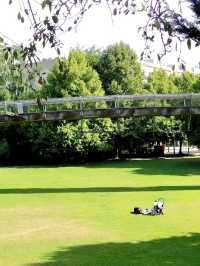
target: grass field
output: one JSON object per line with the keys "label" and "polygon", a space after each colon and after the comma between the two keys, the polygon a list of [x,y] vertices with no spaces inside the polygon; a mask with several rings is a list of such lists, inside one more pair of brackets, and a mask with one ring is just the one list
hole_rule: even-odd
{"label": "grass field", "polygon": [[[148,160],[134,160],[119,162],[111,162],[70,167],[20,167],[0,168],[0,266],[7,266],[136,266],[185,265],[189,266],[200,265],[200,159],[184,159]],[[151,207],[153,200],[163,196],[166,204],[165,215],[155,217],[130,215],[130,211],[134,206]]]}

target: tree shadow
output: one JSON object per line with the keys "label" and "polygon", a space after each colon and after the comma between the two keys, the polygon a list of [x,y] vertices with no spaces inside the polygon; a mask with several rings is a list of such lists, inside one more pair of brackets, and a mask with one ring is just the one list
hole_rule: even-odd
{"label": "tree shadow", "polygon": [[152,266],[168,265],[183,266],[195,266],[199,265],[200,259],[200,233],[193,233],[187,236],[176,236],[168,238],[134,243],[107,243],[90,245],[74,246],[66,248],[62,248],[53,253],[46,256],[43,260],[43,262],[28,264],[25,266],[145,266],[143,265]]}
{"label": "tree shadow", "polygon": [[0,194],[38,194],[65,193],[116,193],[137,192],[147,192],[168,191],[183,191],[200,190],[200,186],[196,185],[193,186],[162,186],[142,187],[96,187],[76,188],[10,188],[0,189]]}
{"label": "tree shadow", "polygon": [[[32,169],[61,168],[65,168],[67,169],[73,167],[81,168],[83,167],[91,169],[119,169],[123,168],[126,169],[130,169],[131,172],[135,174],[152,175],[166,175],[183,176],[200,175],[200,158],[196,157],[197,158],[189,158],[185,157],[183,158],[176,158],[168,159],[162,158],[140,159],[136,159],[112,160],[96,163],[85,163],[52,165],[43,165],[11,166],[12,168],[19,169],[29,169],[34,168]],[[6,169],[9,166],[5,166]]]}
{"label": "tree shadow", "polygon": [[183,159],[176,159],[158,160],[154,160],[154,162],[148,161],[144,162],[146,161],[141,162],[141,167],[136,168],[134,171],[135,174],[152,175],[166,175],[177,176],[188,177],[196,175],[200,175],[200,159],[198,158],[185,158]]}
{"label": "tree shadow", "polygon": [[200,158],[196,157],[198,158],[185,158],[167,159],[163,158],[145,159],[127,160],[119,161],[111,161],[103,163],[95,164],[90,164],[86,165],[86,167],[93,168],[112,168],[117,169],[124,168],[131,169],[131,170],[134,174],[153,175],[166,175],[183,176],[200,175]]}

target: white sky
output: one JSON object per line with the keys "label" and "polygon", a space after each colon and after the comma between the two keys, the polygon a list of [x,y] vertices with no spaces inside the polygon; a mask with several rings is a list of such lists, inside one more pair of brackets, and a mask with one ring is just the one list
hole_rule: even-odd
{"label": "white sky", "polygon": [[[103,6],[99,6],[95,8],[92,8],[85,16],[83,20],[79,25],[76,31],[63,34],[59,36],[63,44],[62,55],[67,55],[70,48],[74,48],[78,46],[84,48],[88,48],[95,45],[98,48],[104,48],[109,45],[117,42],[122,41],[130,45],[135,50],[139,56],[143,49],[144,43],[142,38],[137,29],[142,24],[144,24],[144,19],[141,15],[115,16],[112,20],[108,9]],[[31,33],[26,23],[22,25],[17,19],[18,5],[13,4],[9,7],[8,0],[1,0],[0,19],[0,32],[4,34],[18,44],[27,42],[31,35]],[[189,66],[195,66],[200,60],[199,53],[200,55],[200,48],[193,48],[189,50],[184,46],[182,56]],[[44,49],[40,49],[40,57],[48,58],[57,56],[53,49],[46,48]],[[165,57],[164,60],[171,63],[176,63],[176,56],[175,52]],[[158,51],[159,45],[154,48]],[[11,42],[5,38],[6,41]]]}

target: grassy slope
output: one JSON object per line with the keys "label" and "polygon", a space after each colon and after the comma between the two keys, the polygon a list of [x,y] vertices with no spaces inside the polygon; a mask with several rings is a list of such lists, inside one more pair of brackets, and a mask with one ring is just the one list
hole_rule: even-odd
{"label": "grassy slope", "polygon": [[[65,266],[96,266],[167,265],[199,265],[200,257],[200,202],[199,198],[200,182],[200,159],[179,159],[175,160],[140,160],[121,162],[112,162],[73,167],[0,168],[0,265],[11,266]],[[166,212],[164,216],[157,217],[133,216],[128,213],[134,206],[151,207],[152,201],[162,196],[166,202]]]}

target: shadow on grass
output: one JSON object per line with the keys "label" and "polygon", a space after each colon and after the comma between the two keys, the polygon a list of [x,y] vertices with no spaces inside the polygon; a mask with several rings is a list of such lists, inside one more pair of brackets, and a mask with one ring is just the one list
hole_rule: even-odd
{"label": "shadow on grass", "polygon": [[124,169],[122,168],[130,169],[134,174],[153,175],[166,175],[183,176],[200,175],[200,158],[188,158],[184,157],[184,158],[160,159],[139,159],[115,160],[107,161],[100,163],[88,163],[82,164],[60,165],[47,165],[41,166],[43,165],[15,166],[11,166],[11,168],[20,169],[36,169],[57,168],[64,168],[68,169],[76,167],[76,168],[83,167],[91,169]]}
{"label": "shadow on grass", "polygon": [[92,245],[75,246],[67,248],[63,248],[49,255],[40,263],[27,264],[26,266],[147,266],[173,265],[176,266],[195,266],[199,265],[200,259],[200,233],[194,233],[188,236],[173,237],[169,238],[135,243],[108,243]]}
{"label": "shadow on grass", "polygon": [[116,161],[112,161],[103,163],[95,164],[89,164],[85,166],[87,167],[96,169],[101,168],[112,168],[116,169],[125,168],[130,169],[134,174],[151,175],[166,175],[183,176],[200,175],[200,158],[178,158],[174,159],[144,159],[132,160]]}
{"label": "shadow on grass", "polygon": [[67,193],[107,193],[134,192],[144,192],[165,191],[181,191],[200,190],[200,186],[153,186],[151,187],[99,187],[79,188],[16,188],[0,189],[0,194],[36,194]]}

